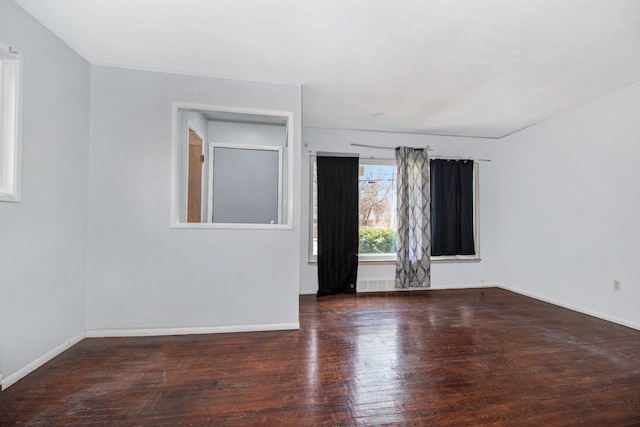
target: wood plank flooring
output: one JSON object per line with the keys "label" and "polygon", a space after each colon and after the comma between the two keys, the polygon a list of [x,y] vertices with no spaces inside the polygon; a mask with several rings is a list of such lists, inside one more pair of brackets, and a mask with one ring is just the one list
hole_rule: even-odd
{"label": "wood plank flooring", "polygon": [[86,339],[0,394],[0,425],[100,425],[323,426],[377,425],[464,426],[492,425],[519,426],[611,426],[640,425],[640,332],[499,289],[485,289],[376,294],[328,297],[301,296],[300,301],[301,330],[289,331],[136,338]]}

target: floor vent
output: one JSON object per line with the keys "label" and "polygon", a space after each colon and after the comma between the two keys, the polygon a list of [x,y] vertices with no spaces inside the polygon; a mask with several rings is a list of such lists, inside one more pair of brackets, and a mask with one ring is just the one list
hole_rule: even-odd
{"label": "floor vent", "polygon": [[380,279],[378,280],[359,280],[357,284],[357,292],[376,292],[395,291],[395,279]]}

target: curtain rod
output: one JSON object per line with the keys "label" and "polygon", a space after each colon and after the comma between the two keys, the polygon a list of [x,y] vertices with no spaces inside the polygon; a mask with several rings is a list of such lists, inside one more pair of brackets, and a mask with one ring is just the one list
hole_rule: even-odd
{"label": "curtain rod", "polygon": [[[458,156],[444,156],[434,155],[429,157],[433,159],[454,160],[469,160],[476,161],[489,162],[492,160],[488,159],[465,158]],[[351,143],[350,146],[356,146],[368,148],[386,149],[391,150],[395,150],[395,147],[380,146],[355,143]],[[418,148],[425,149],[429,152],[433,151],[429,144],[425,147],[413,147]]]}
{"label": "curtain rod", "polygon": [[[386,149],[395,150],[395,147],[378,146],[374,145],[369,145],[356,143],[352,143],[349,145],[354,146],[358,146],[362,147],[371,148]],[[433,151],[433,149],[428,145],[425,147],[413,147],[411,148],[421,149],[425,149],[428,151]]]}

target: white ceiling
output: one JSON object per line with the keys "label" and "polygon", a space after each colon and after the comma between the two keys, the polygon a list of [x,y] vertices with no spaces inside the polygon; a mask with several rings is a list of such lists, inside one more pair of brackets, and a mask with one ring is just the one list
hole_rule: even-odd
{"label": "white ceiling", "polygon": [[276,82],[303,84],[303,126],[486,137],[502,137],[604,95],[640,82],[640,0],[627,0],[15,0],[18,4],[93,64]]}

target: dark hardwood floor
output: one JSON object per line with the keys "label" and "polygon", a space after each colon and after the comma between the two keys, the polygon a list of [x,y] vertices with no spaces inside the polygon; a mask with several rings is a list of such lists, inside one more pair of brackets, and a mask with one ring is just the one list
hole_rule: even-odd
{"label": "dark hardwood floor", "polygon": [[0,425],[210,425],[214,426],[403,425],[462,426],[495,425],[520,426],[611,426],[640,425],[640,332],[498,289],[488,289],[377,294],[317,298],[303,295],[300,300],[301,331],[289,331],[134,338],[86,339],[0,394]]}

